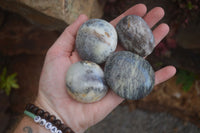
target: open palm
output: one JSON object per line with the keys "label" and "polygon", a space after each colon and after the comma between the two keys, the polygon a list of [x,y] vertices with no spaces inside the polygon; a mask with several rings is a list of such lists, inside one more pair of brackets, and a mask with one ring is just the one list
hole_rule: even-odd
{"label": "open palm", "polygon": [[[45,110],[47,110],[51,113],[56,115],[59,118],[73,130],[78,133],[84,132],[87,128],[95,124],[101,120],[106,116],[118,105],[124,100],[115,94],[110,90],[106,96],[101,100],[95,103],[85,104],[78,102],[74,100],[68,95],[66,90],[65,79],[66,73],[69,67],[74,63],[81,60],[77,53],[74,49],[75,41],[76,34],[78,29],[87,19],[86,15],[81,15],[75,22],[65,29],[65,30],[55,43],[52,46],[48,51],[45,61],[40,80],[39,87],[38,97],[36,101],[36,104]],[[137,15],[143,17],[149,26],[149,27],[153,27],[164,15],[163,9],[158,7],[153,9],[146,14],[146,7],[142,4],[138,4],[131,8],[121,15],[112,21],[111,20],[111,24],[115,26],[120,19],[127,15]],[[175,67],[169,66],[160,70],[155,73],[155,84],[160,83],[172,77],[175,73]],[[155,39],[156,45],[165,37],[169,30],[169,27],[165,24],[160,24],[155,28],[153,32]],[[118,45],[117,50],[123,50],[123,48]]]}

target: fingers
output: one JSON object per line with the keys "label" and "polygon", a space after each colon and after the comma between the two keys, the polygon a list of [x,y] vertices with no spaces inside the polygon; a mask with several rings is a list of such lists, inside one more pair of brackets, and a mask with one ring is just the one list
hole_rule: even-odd
{"label": "fingers", "polygon": [[116,25],[118,22],[120,20],[124,17],[128,15],[136,15],[142,17],[144,16],[147,10],[146,6],[143,4],[138,4],[134,6],[129,9],[118,17],[114,19],[114,20],[110,22],[113,26],[117,26]]}
{"label": "fingers", "polygon": [[[163,18],[165,13],[164,14],[164,10],[160,7],[155,7],[146,14],[143,19],[144,19],[150,28],[151,28]],[[153,32],[153,33],[155,40],[155,46],[168,34],[169,30],[169,26],[166,24],[161,24],[155,28]]]}
{"label": "fingers", "polygon": [[156,45],[168,34],[169,30],[169,26],[168,25],[163,23],[164,24],[161,24],[157,27],[154,29],[153,34],[155,39],[155,43]]}
{"label": "fingers", "polygon": [[[145,5],[141,4],[139,4],[131,8],[121,15],[112,21],[110,22],[115,26],[118,22],[119,20],[128,15],[134,14],[143,17],[141,16],[145,16],[143,18],[146,22],[150,28],[151,28],[163,18],[164,14],[165,14],[163,9],[160,7],[158,7],[154,8],[145,15],[146,11],[147,10]],[[169,30],[169,26],[166,24],[160,24],[154,29],[153,33],[155,40],[155,46],[168,34]],[[124,50],[123,49],[123,47],[119,45],[118,44],[116,51]]]}
{"label": "fingers", "polygon": [[151,28],[158,22],[163,18],[164,14],[165,14],[163,9],[160,7],[156,7],[154,8],[147,13],[144,17],[143,19],[144,19],[150,28]]}
{"label": "fingers", "polygon": [[[101,106],[101,108],[107,109],[105,113],[109,113],[111,111],[124,100],[124,99],[118,96],[112,91],[110,91],[102,101]],[[153,9],[145,15],[144,20],[146,21],[150,28],[154,26],[157,22],[161,20],[164,15],[164,11],[162,8],[158,7],[157,7]],[[176,69],[172,66],[168,66],[161,69],[155,73],[155,85],[156,85],[167,80],[176,74]],[[155,44],[157,45],[167,34],[169,31],[169,26],[166,24],[160,24],[159,26],[155,28],[153,32],[155,40]],[[124,14],[120,15],[121,16],[111,22],[114,26],[115,26],[118,21],[125,16],[132,14],[129,12],[125,12]],[[118,45],[117,50],[123,50],[123,48],[122,47]]]}
{"label": "fingers", "polygon": [[74,47],[75,41],[75,37],[77,32],[79,28],[84,22],[88,20],[87,16],[85,15],[80,15],[75,22],[71,24],[71,25],[67,27],[57,40],[50,49],[50,53],[55,52],[57,54],[66,53],[68,57],[71,53]]}
{"label": "fingers", "polygon": [[161,69],[156,72],[155,73],[155,85],[156,85],[163,82],[167,80],[173,76],[175,75],[176,71],[175,67],[171,66],[166,66],[168,67],[165,67]]}

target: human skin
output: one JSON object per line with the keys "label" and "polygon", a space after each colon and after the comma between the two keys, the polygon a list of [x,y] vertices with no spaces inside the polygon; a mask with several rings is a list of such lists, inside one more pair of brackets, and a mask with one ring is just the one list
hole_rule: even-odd
{"label": "human skin", "polygon": [[[84,15],[80,15],[76,21],[64,30],[62,34],[57,40],[51,47],[48,51],[45,60],[43,68],[40,79],[39,86],[38,95],[34,103],[41,108],[46,111],[54,115],[71,128],[74,132],[78,133],[82,133],[88,128],[97,123],[103,119],[115,108],[121,103],[124,99],[118,96],[110,90],[107,94],[103,99],[99,101],[94,103],[88,104],[81,103],[74,100],[68,95],[66,91],[65,80],[66,73],[71,64],[81,60],[76,50],[74,51],[76,32],[77,34],[78,29],[88,18]],[[147,23],[151,29],[164,15],[163,8],[157,7],[146,13],[147,10],[145,5],[141,4],[137,4],[115,19],[109,23],[116,26],[117,22],[125,16],[134,14],[142,17]],[[35,133],[33,132],[42,133],[48,133],[49,131],[42,127],[37,124],[35,124],[31,118],[25,116],[18,125],[14,132],[15,133]],[[155,85],[156,85],[169,79],[175,74],[176,70],[173,66],[167,66],[155,72]],[[169,28],[167,24],[159,24],[153,31],[156,46],[169,32]],[[118,45],[116,50],[123,50],[123,48]]]}

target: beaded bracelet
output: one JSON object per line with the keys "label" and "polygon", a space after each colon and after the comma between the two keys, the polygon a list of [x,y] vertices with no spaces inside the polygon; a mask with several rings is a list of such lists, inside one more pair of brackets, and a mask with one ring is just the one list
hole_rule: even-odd
{"label": "beaded bracelet", "polygon": [[48,112],[43,112],[45,111],[41,109],[33,104],[27,104],[25,109],[24,114],[25,114],[30,117],[37,123],[49,130],[53,133],[74,133],[70,128],[65,125],[58,119],[55,119],[57,118],[53,115],[49,115],[51,114]]}

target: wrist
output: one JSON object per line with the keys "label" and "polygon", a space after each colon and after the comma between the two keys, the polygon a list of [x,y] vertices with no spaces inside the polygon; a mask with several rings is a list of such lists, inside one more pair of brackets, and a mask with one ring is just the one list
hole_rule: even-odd
{"label": "wrist", "polygon": [[[51,115],[54,115],[55,117],[63,122],[64,122],[64,121],[63,117],[59,114],[59,112],[56,107],[51,104],[51,102],[49,102],[49,101],[45,96],[39,95],[38,96],[35,101],[34,104],[36,106],[37,106],[46,112],[47,112]],[[67,126],[69,126],[68,124]]]}
{"label": "wrist", "polygon": [[[82,133],[86,130],[84,130],[80,128],[75,128],[77,127],[79,126],[73,126],[77,124],[73,124],[73,122],[69,122],[69,121],[65,119],[70,117],[68,115],[67,113],[66,115],[67,110],[66,112],[60,111],[63,109],[58,108],[55,104],[55,106],[51,103],[55,103],[52,101],[50,102],[45,96],[39,95],[38,96],[35,101],[34,103],[35,105],[36,106],[40,108],[45,111],[49,112],[50,115],[54,115],[57,119],[61,120],[62,123],[68,127],[72,129],[71,130],[75,132],[76,133]],[[62,115],[63,113],[64,115],[64,116]],[[62,114],[60,113],[63,112]]]}
{"label": "wrist", "polygon": [[30,117],[26,116],[25,115],[18,125],[14,131],[14,133],[19,133],[23,132],[32,133],[36,132],[39,133],[48,133],[50,132],[43,127],[35,123]]}

